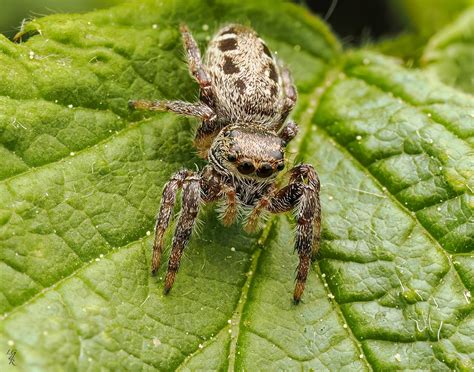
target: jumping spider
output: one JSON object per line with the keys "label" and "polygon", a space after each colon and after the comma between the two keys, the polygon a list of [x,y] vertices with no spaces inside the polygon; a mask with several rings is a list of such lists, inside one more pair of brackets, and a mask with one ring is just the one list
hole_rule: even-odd
{"label": "jumping spider", "polygon": [[203,121],[197,131],[195,142],[199,155],[210,162],[200,172],[182,170],[176,173],[164,187],[160,210],[157,218],[152,261],[152,274],[156,273],[159,267],[163,248],[163,238],[170,221],[178,190],[182,187],[182,209],[174,236],[165,282],[164,293],[168,293],[173,285],[183,251],[189,240],[201,204],[224,199],[225,207],[222,217],[225,226],[234,222],[238,209],[249,212],[245,230],[250,231],[255,229],[262,212],[278,213],[294,210],[297,224],[295,248],[299,256],[293,302],[298,303],[303,293],[311,260],[319,249],[321,213],[319,195],[320,183],[314,168],[308,164],[301,164],[291,169],[288,186],[278,189],[275,184],[276,175],[285,168],[284,157],[285,146],[297,135],[298,127],[292,120],[284,124],[297,99],[297,93],[288,69],[279,66],[263,40],[250,28],[234,24],[222,28],[209,43],[203,64],[198,46],[186,26],[180,26],[190,72],[200,86],[200,102],[194,103],[178,101],[130,101],[131,108],[171,112],[199,118]]}

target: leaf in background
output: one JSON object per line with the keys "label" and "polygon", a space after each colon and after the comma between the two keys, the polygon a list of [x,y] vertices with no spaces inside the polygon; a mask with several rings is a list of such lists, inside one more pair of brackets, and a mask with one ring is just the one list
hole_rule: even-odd
{"label": "leaf in background", "polygon": [[474,0],[390,0],[389,3],[395,12],[400,14],[401,18],[412,28],[419,34],[425,37],[429,37],[439,31],[441,28],[450,23],[466,8],[474,4]]}
{"label": "leaf in background", "polygon": [[373,51],[403,59],[407,67],[419,67],[419,60],[423,52],[426,45],[426,38],[420,36],[414,33],[403,33],[394,37],[385,38],[380,41],[367,44],[365,48]]}
{"label": "leaf in background", "polygon": [[[474,284],[473,238],[473,99],[427,79],[423,73],[402,68],[389,58],[363,51],[342,55],[337,41],[320,22],[295,5],[272,2],[256,5],[250,1],[182,2],[142,1],[84,15],[57,15],[38,20],[24,30],[39,33],[20,46],[0,38],[0,142],[3,162],[0,167],[0,279],[1,303],[0,346],[16,348],[18,369],[184,369],[329,369],[336,370],[437,369],[472,369],[474,320],[470,294]],[[169,114],[147,115],[127,111],[129,98],[174,98],[194,100],[198,90],[188,75],[177,29],[180,22],[186,22],[202,46],[218,27],[228,21],[250,23],[293,70],[301,96],[294,116],[304,131],[292,150],[319,169],[323,187],[324,238],[320,260],[313,265],[303,302],[296,307],[290,303],[297,257],[292,251],[293,229],[285,216],[272,218],[261,233],[247,237],[238,226],[224,228],[210,208],[204,209],[201,232],[193,236],[171,295],[162,296],[162,280],[149,276],[152,229],[162,186],[174,171],[203,163],[195,155],[191,142],[196,122]],[[0,358],[2,370],[7,367],[8,358]]]}
{"label": "leaf in background", "polygon": [[422,63],[426,70],[438,77],[445,83],[458,88],[468,93],[474,94],[474,6],[464,12],[455,22],[449,25],[431,38],[424,52],[422,59]]}

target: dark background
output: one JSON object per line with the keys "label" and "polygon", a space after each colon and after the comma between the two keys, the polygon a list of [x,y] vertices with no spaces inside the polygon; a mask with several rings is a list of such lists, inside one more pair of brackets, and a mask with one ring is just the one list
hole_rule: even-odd
{"label": "dark background", "polygon": [[325,20],[330,24],[334,32],[339,36],[343,43],[354,44],[358,44],[384,37],[394,36],[403,29],[403,23],[398,14],[395,10],[391,1],[383,0],[298,0],[295,3],[305,6]]}

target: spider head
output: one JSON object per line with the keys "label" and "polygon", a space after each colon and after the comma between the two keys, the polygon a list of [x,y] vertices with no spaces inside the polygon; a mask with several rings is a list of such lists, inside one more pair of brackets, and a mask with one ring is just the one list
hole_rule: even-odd
{"label": "spider head", "polygon": [[222,172],[240,177],[261,180],[274,178],[278,172],[284,169],[284,154],[285,142],[274,132],[265,127],[259,126],[232,125],[223,129],[215,139],[209,151],[209,160],[216,170]]}

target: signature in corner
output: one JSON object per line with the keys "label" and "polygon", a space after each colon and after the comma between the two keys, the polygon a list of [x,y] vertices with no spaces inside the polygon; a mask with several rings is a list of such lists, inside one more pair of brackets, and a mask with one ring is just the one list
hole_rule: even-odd
{"label": "signature in corner", "polygon": [[10,366],[11,365],[16,366],[15,361],[15,356],[17,352],[15,349],[8,349],[7,354]]}

